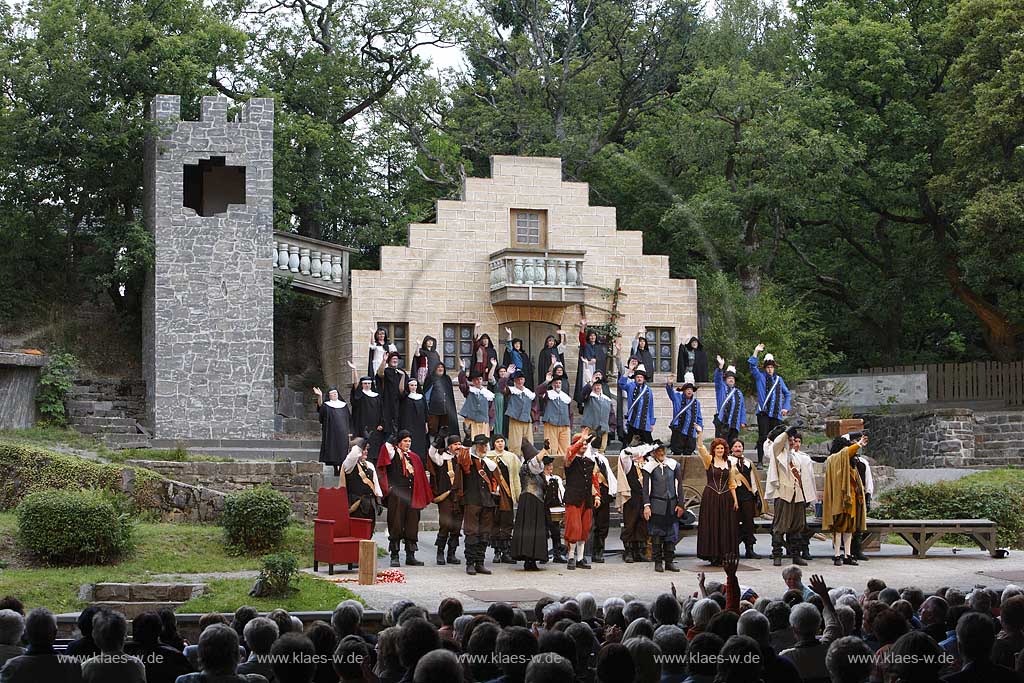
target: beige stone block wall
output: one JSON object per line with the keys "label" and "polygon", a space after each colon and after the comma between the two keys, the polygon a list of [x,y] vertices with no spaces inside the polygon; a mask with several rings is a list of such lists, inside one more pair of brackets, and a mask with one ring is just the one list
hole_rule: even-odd
{"label": "beige stone block wall", "polygon": [[[514,208],[547,210],[549,250],[585,250],[584,282],[612,289],[618,276],[624,296],[619,305],[625,357],[628,353],[629,340],[642,326],[674,328],[673,348],[697,332],[697,281],[669,278],[668,256],[643,254],[643,233],[617,230],[615,207],[590,206],[588,184],[562,181],[559,158],[494,156],[491,178],[466,178],[461,201],[441,200],[437,203],[437,224],[410,224],[408,246],[383,246],[381,270],[352,270],[350,301],[330,303],[322,312],[322,362],[328,380],[348,385],[347,359],[354,358],[358,371],[364,372],[368,344],[377,322],[407,322],[410,342],[429,334],[441,340],[444,323],[482,324],[482,330],[498,341],[507,322],[544,321],[563,327],[569,337],[565,362],[574,381],[578,348],[576,334],[582,313],[579,306],[555,307],[520,305],[491,306],[489,255],[510,246],[510,210]],[[666,377],[662,372],[655,393],[659,435],[666,437],[671,407],[661,385]],[[608,309],[610,301],[597,289],[587,289],[586,303]],[[713,391],[700,393],[709,424],[714,410]],[[607,322],[608,315],[589,308],[585,316],[597,323]]]}

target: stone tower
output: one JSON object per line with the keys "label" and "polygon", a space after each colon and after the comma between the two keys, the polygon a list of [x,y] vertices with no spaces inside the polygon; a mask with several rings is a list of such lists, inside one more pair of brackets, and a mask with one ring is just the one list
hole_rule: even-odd
{"label": "stone tower", "polygon": [[156,439],[260,439],[270,437],[274,429],[273,342],[273,194],[273,100],[251,99],[232,122],[227,120],[228,98],[203,97],[200,121],[180,121],[180,97],[158,94],[151,103],[148,118],[156,124],[145,149],[145,220],[155,242],[155,264],[147,282],[144,316],[144,368],[147,387],[147,412]]}

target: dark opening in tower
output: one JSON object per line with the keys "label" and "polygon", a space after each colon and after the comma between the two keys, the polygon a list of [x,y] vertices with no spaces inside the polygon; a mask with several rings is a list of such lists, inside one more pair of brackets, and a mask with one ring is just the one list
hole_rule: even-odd
{"label": "dark opening in tower", "polygon": [[225,156],[214,156],[209,159],[202,159],[196,164],[184,164],[183,169],[183,206],[193,209],[201,216],[211,216],[226,212],[228,204],[245,204],[245,166],[229,166],[225,164]]}

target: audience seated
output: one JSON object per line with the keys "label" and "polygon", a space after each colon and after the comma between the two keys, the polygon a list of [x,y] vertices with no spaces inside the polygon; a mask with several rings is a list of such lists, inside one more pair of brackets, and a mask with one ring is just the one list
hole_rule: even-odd
{"label": "audience seated", "polygon": [[238,674],[237,669],[239,662],[239,639],[237,633],[225,623],[212,623],[202,631],[196,649],[196,656],[201,668],[199,672],[190,673],[179,677],[175,683],[206,683],[212,679],[220,683],[269,683],[264,676],[257,674]]}
{"label": "audience seated", "polygon": [[22,615],[12,609],[2,609],[0,613],[0,670],[9,659],[25,654],[25,650],[20,644],[24,629],[24,619]]}
{"label": "audience seated", "polygon": [[81,668],[78,662],[57,654],[54,647],[57,631],[57,624],[54,615],[47,608],[36,608],[29,613],[25,619],[24,635],[27,645],[25,653],[8,660],[0,671],[0,683],[77,683],[81,681]]}
{"label": "audience seated", "polygon": [[145,667],[147,683],[174,683],[178,676],[189,673],[193,670],[186,657],[179,651],[161,643],[160,638],[163,626],[157,612],[145,612],[132,620],[132,642],[126,646],[126,651],[142,660]]}
{"label": "audience seated", "polygon": [[278,624],[266,617],[257,617],[250,620],[244,628],[244,640],[248,645],[250,653],[246,661],[237,667],[237,673],[242,674],[258,674],[267,679],[269,683],[275,683],[275,675],[268,655],[279,635]]}
{"label": "audience seated", "polygon": [[103,683],[116,680],[126,683],[145,683],[146,677],[145,668],[141,660],[125,653],[125,642],[128,628],[127,621],[121,613],[108,610],[100,610],[93,618],[93,638],[100,650],[99,654],[81,663],[82,678],[85,683]]}

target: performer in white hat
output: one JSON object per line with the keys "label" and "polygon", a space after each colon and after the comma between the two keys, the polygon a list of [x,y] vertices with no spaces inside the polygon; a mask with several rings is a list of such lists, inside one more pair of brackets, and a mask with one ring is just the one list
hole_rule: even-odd
{"label": "performer in white hat", "polygon": [[756,414],[758,427],[757,456],[758,468],[762,467],[764,458],[763,445],[769,434],[790,411],[790,392],[784,380],[777,372],[777,362],[771,353],[764,354],[763,371],[759,366],[758,356],[766,347],[760,342],[755,348],[748,362],[757,391],[758,403]]}

